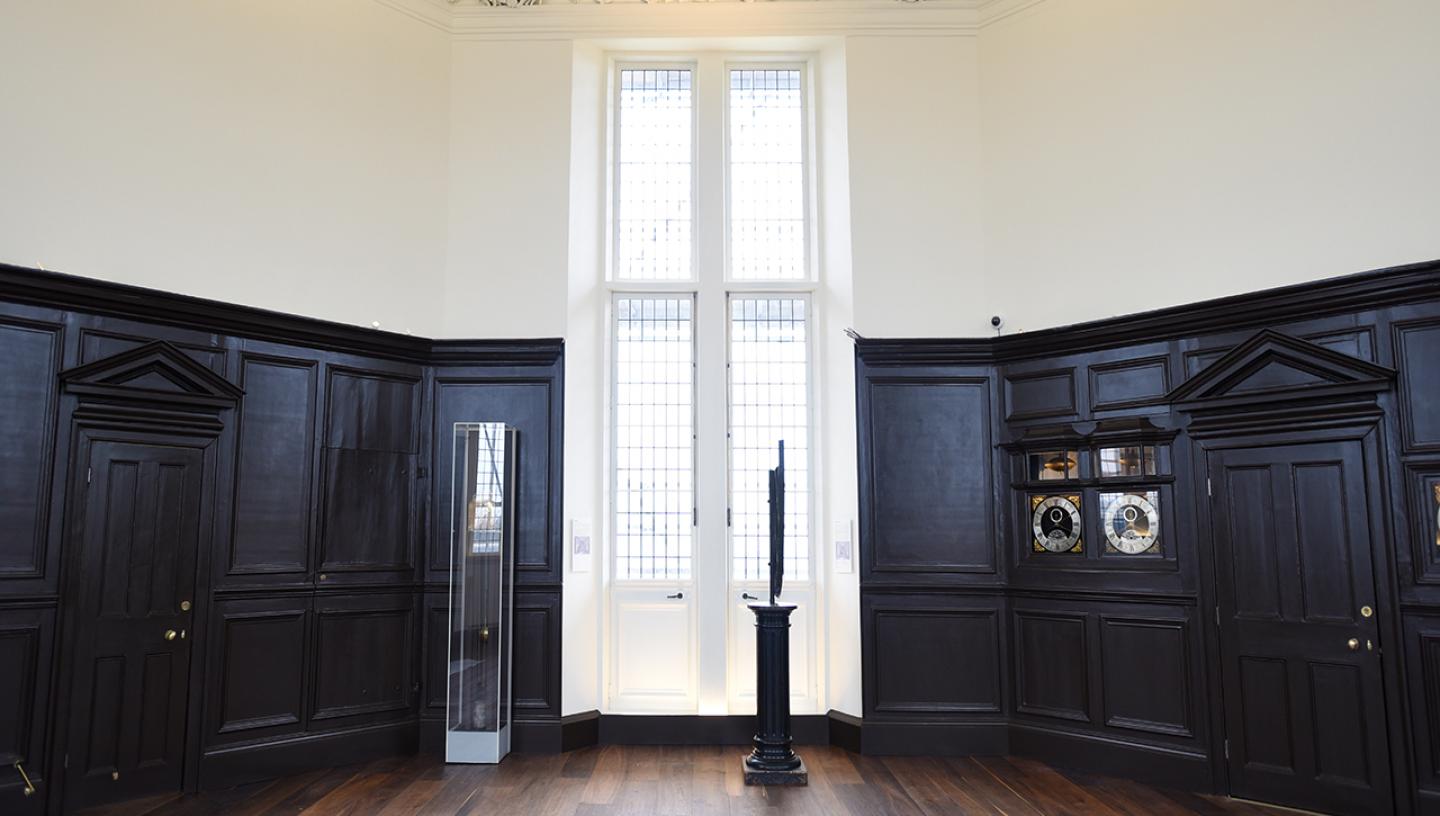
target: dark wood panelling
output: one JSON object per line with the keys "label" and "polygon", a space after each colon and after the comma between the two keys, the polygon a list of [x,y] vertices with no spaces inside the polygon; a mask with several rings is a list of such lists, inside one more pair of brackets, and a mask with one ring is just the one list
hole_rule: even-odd
{"label": "dark wood panelling", "polygon": [[412,512],[413,491],[415,483],[415,457],[403,452],[345,449],[328,449],[323,453],[325,461],[322,527],[322,558],[319,568],[322,572],[360,571],[407,571],[411,569],[414,526]]}
{"label": "dark wood panelling", "polygon": [[534,648],[541,644],[557,644],[560,637],[560,593],[551,591],[520,591],[515,594],[514,624],[513,703],[516,719],[536,717],[558,717],[560,713],[560,667],[553,657],[559,654],[558,648]]}
{"label": "dark wood panelling", "polygon": [[1088,669],[1090,661],[1086,616],[1036,612],[1017,609],[1014,614],[1015,623],[1016,709],[1022,713],[1058,719],[1090,722]]}
{"label": "dark wood panelling", "polygon": [[1410,550],[1412,580],[1419,584],[1440,584],[1440,461],[1411,464],[1405,468],[1406,507],[1411,521]]}
{"label": "dark wood panelling", "polygon": [[1114,410],[1152,405],[1162,402],[1171,389],[1168,354],[1129,360],[1096,364],[1088,367],[1090,391],[1091,411]]}
{"label": "dark wood panelling", "polygon": [[1436,361],[1440,359],[1440,319],[1399,324],[1394,328],[1396,366],[1400,371],[1400,389],[1403,438],[1406,449],[1410,451],[1440,451],[1440,381],[1434,375]]}
{"label": "dark wood panelling", "polygon": [[[181,330],[155,332],[153,327],[135,326],[131,324],[129,332],[84,328],[80,334],[80,364],[87,364],[143,346],[158,339],[165,340],[201,365],[222,376],[225,372],[226,351],[222,348],[215,348],[212,342],[218,338],[207,338],[210,342],[204,345],[186,341],[182,338],[192,337],[197,333]],[[146,334],[133,333],[133,329],[150,329]]]}
{"label": "dark wood panelling", "polygon": [[306,573],[310,546],[317,365],[312,361],[246,355],[241,364],[241,384],[246,393],[240,409],[235,519],[228,570],[230,574],[280,573]]}
{"label": "dark wood panelling", "polygon": [[[157,428],[216,439],[206,465],[203,525],[214,539],[200,548],[188,648],[204,661],[185,673],[173,654],[152,648],[132,667],[137,676],[188,676],[192,688],[137,687],[142,711],[177,711],[185,732],[185,785],[223,784],[415,748],[422,645],[417,541],[429,541],[432,390],[437,365],[474,381],[468,399],[485,403],[495,385],[499,405],[518,392],[528,417],[499,417],[522,427],[541,455],[527,462],[527,581],[541,584],[521,612],[520,627],[543,633],[516,645],[526,724],[559,723],[560,567],[563,360],[560,341],[432,341],[0,265],[0,412],[7,421],[0,436],[0,618],[0,693],[14,708],[0,707],[0,746],[23,754],[27,773],[40,784],[40,795],[23,800],[25,814],[59,806],[64,779],[54,770],[68,752],[66,732],[46,733],[47,723],[65,723],[65,709],[51,705],[52,675],[52,652],[58,592],[67,495],[79,477],[53,465],[72,456],[71,421],[109,429]],[[134,747],[140,760],[171,751],[155,739],[162,722],[142,717]],[[427,712],[444,711],[443,665],[433,681]],[[0,802],[20,798],[15,775],[0,776]],[[102,765],[107,731],[103,722],[88,736]],[[66,631],[82,634],[90,623],[82,619]],[[187,711],[162,698],[187,699]],[[445,581],[444,568],[424,578]]]}
{"label": "dark wood panelling", "polygon": [[56,374],[59,368],[61,329],[57,326],[0,320],[0,431],[0,509],[0,585],[7,579],[43,577],[45,564],[45,550],[56,419]]}
{"label": "dark wood panelling", "polygon": [[1407,688],[1410,708],[1416,727],[1413,736],[1413,746],[1418,788],[1440,804],[1440,613],[1408,614],[1404,624],[1404,649],[1407,665]]}
{"label": "dark wood panelling", "polygon": [[376,596],[324,597],[316,598],[315,673],[313,682],[311,722],[341,719],[352,725],[357,718],[392,715],[413,710],[415,697],[413,692],[414,640],[414,595],[380,595]]}
{"label": "dark wood panelling", "polygon": [[330,448],[405,453],[416,453],[418,444],[419,392],[418,378],[402,378],[379,372],[363,371],[333,366],[329,370],[325,446]]}
{"label": "dark wood panelling", "polygon": [[216,664],[212,671],[211,742],[215,744],[293,733],[301,729],[304,717],[310,598],[303,596],[281,598],[225,600],[218,604],[215,617],[214,651]]}
{"label": "dark wood panelling", "polygon": [[1103,614],[1099,616],[1101,651],[1100,682],[1103,700],[1105,725],[1135,731],[1188,737],[1193,735],[1192,715],[1194,703],[1191,687],[1193,667],[1187,621],[1180,619],[1129,617]]}
{"label": "dark wood panelling", "polygon": [[1006,419],[1012,421],[1073,415],[1078,411],[1074,368],[1065,368],[1012,374],[1007,374],[1005,378],[1005,401],[1007,412]]}
{"label": "dark wood panelling", "polygon": [[423,597],[423,666],[421,710],[424,715],[434,718],[443,718],[445,714],[447,690],[449,634],[449,614],[448,594],[444,592],[426,592]]}
{"label": "dark wood panelling", "polygon": [[[518,583],[557,583],[561,580],[560,541],[562,532],[560,519],[561,485],[554,480],[560,448],[562,413],[554,368],[540,369],[499,369],[491,371],[440,371],[434,385],[434,477],[432,505],[435,519],[450,519],[453,458],[453,427],[456,422],[502,422],[518,430],[518,469],[516,564]],[[429,576],[436,581],[449,572],[449,530],[447,524],[436,524],[428,554]]]}
{"label": "dark wood panelling", "polygon": [[331,366],[327,384],[319,572],[328,573],[409,573],[414,569],[415,506],[416,498],[419,401],[419,380],[389,374]]}
{"label": "dark wood panelling", "polygon": [[1002,682],[1002,601],[979,599],[960,601],[938,597],[871,597],[865,599],[863,613],[867,672],[864,685],[865,717],[921,716],[931,718],[970,714],[997,714],[1003,711]]}
{"label": "dark wood panelling", "polygon": [[867,381],[867,398],[862,405],[862,526],[867,527],[869,547],[862,547],[864,574],[869,578],[910,574],[933,582],[937,573],[993,573],[996,569],[994,517],[990,380],[985,378],[873,378]]}
{"label": "dark wood panelling", "polygon": [[[42,785],[46,776],[44,754],[46,717],[49,711],[54,612],[51,608],[0,608],[0,768],[10,769],[16,761],[23,762],[33,780]],[[22,787],[17,774],[0,774],[0,804],[20,801]]]}

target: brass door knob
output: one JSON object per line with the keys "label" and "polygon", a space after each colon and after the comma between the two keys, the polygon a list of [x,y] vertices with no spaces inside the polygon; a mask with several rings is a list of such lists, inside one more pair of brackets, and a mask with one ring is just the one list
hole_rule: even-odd
{"label": "brass door knob", "polygon": [[178,636],[178,632],[173,629],[168,629],[164,634],[164,639],[167,641],[174,641]]}
{"label": "brass door knob", "polygon": [[1359,639],[1351,637],[1347,642],[1347,647],[1352,651],[1358,650],[1360,643]]}

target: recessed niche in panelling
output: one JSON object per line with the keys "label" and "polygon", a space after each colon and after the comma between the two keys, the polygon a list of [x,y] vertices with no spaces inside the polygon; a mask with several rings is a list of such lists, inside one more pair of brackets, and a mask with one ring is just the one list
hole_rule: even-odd
{"label": "recessed niche in panelling", "polygon": [[992,573],[996,570],[989,381],[985,379],[886,380],[876,379],[870,381],[868,427],[870,472],[861,476],[869,482],[871,547],[864,551],[868,572],[931,575],[938,573]]}
{"label": "recessed niche in panelling", "polygon": [[1001,659],[998,611],[981,609],[936,609],[877,606],[871,609],[876,687],[873,694],[873,714],[922,714],[999,713],[1002,709],[1000,681]]}
{"label": "recessed niche in panelling", "polygon": [[1074,368],[1065,368],[1042,371],[1011,374],[1005,375],[1005,400],[1007,421],[1014,421],[1040,418],[1070,416],[1077,412],[1077,400]]}
{"label": "recessed niche in panelling", "polygon": [[246,600],[222,602],[219,613],[221,667],[219,673],[219,720],[217,735],[242,734],[225,740],[254,738],[254,731],[260,729],[270,731],[301,723],[305,666],[305,641],[308,612],[306,599]]}
{"label": "recessed niche in panelling", "polygon": [[242,364],[241,385],[245,392],[239,413],[238,470],[235,503],[235,518],[229,570],[232,574],[277,573],[304,573],[307,567],[311,522],[316,365],[312,362],[274,358],[246,357]]}
{"label": "recessed niche in panelling", "polygon": [[406,710],[411,707],[413,613],[409,598],[394,600],[384,606],[384,600],[354,599],[332,602],[330,609],[317,604],[315,660],[312,721]]}
{"label": "recessed niche in panelling", "polygon": [[1410,451],[1440,451],[1440,378],[1435,377],[1436,361],[1440,361],[1440,320],[1395,325],[1394,334],[1396,367],[1400,370],[1400,395],[1403,436],[1406,449]]}
{"label": "recessed niche in panelling", "polygon": [[54,445],[54,426],[56,410],[56,375],[59,364],[61,327],[7,322],[0,322],[0,346],[6,350],[0,357],[0,446],[0,531],[0,578],[40,577],[44,572],[45,546]]}
{"label": "recessed niche in panelling", "polygon": [[1170,390],[1169,358],[1166,354],[1144,358],[1092,365],[1088,368],[1091,410],[1096,411],[1116,410],[1160,404]]}
{"label": "recessed niche in panelling", "polygon": [[[555,558],[559,549],[551,546],[559,526],[557,483],[551,479],[551,461],[559,447],[561,429],[555,421],[555,391],[550,379],[437,379],[434,389],[434,439],[450,439],[454,423],[475,421],[502,422],[518,430],[518,462],[516,566],[518,582],[560,582],[560,565]],[[431,580],[442,580],[449,571],[449,526],[451,493],[450,482],[453,465],[453,448],[437,444],[434,461],[436,477],[432,481],[433,526],[427,559]]]}
{"label": "recessed niche in panelling", "polygon": [[1100,615],[1101,669],[1100,681],[1104,706],[1104,719],[1107,726],[1151,733],[1189,737],[1193,735],[1191,679],[1192,667],[1188,623],[1183,619],[1138,618]]}
{"label": "recessed niche in panelling", "polygon": [[1017,710],[1022,713],[1051,718],[1085,722],[1091,722],[1089,702],[1087,616],[1015,611],[1015,634]]}

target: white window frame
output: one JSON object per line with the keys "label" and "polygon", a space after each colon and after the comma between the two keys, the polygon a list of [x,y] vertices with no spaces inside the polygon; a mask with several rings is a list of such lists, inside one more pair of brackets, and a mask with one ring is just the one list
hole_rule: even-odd
{"label": "white window frame", "polygon": [[[610,53],[605,100],[605,200],[599,232],[604,238],[601,270],[609,373],[601,387],[608,414],[602,461],[607,471],[604,527],[608,553],[602,560],[606,601],[603,605],[602,637],[611,639],[611,590],[682,585],[704,602],[707,570],[720,569],[725,592],[700,606],[719,616],[708,623],[695,614],[691,635],[701,651],[718,651],[723,665],[708,665],[704,654],[697,656],[700,714],[718,713],[713,698],[707,707],[705,684],[718,675],[726,707],[733,706],[729,661],[734,635],[728,606],[732,592],[762,590],[766,582],[734,579],[734,541],[729,523],[733,485],[730,355],[732,297],[792,297],[806,300],[807,416],[809,437],[806,450],[809,551],[806,580],[786,576],[787,586],[810,595],[813,612],[809,638],[811,686],[803,695],[822,713],[826,679],[819,649],[826,629],[823,592],[827,531],[821,520],[823,481],[819,443],[823,438],[816,396],[823,393],[818,332],[824,324],[817,298],[822,274],[815,110],[817,59],[811,54],[697,51],[684,53]],[[694,521],[691,579],[616,580],[616,407],[617,345],[614,304],[618,297],[691,297],[693,352],[692,444]],[[733,279],[731,264],[730,69],[801,70],[804,197],[805,277],[791,280]],[[620,71],[625,70],[691,70],[691,278],[682,280],[618,279],[620,166]],[[702,439],[723,431],[724,502],[710,508],[701,480],[709,461]],[[705,382],[721,377],[723,429],[702,421]],[[612,706],[615,692],[614,644],[601,649],[605,705]],[[706,533],[719,518],[722,526],[723,554],[705,553]],[[699,643],[706,632],[723,637],[723,644]],[[707,237],[717,245],[706,259]],[[706,91],[718,73],[719,87]],[[722,363],[719,374],[704,371]],[[719,139],[718,160],[712,140]]]}
{"label": "white window frame", "polygon": [[[638,292],[665,291],[678,287],[693,290],[701,277],[699,236],[701,215],[698,204],[700,164],[699,145],[699,123],[698,62],[693,59],[649,58],[638,56],[622,60],[612,60],[607,106],[611,114],[607,130],[607,141],[609,154],[608,205],[605,234],[608,242],[605,281],[617,287],[639,287]],[[682,279],[623,279],[619,277],[619,225],[622,157],[618,135],[622,126],[622,110],[618,100],[621,87],[621,73],[626,70],[686,70],[691,72],[690,208],[691,230],[690,277]]]}
{"label": "white window frame", "polygon": [[[818,280],[819,272],[814,248],[818,245],[816,221],[818,187],[813,168],[813,115],[811,101],[814,94],[813,61],[809,59],[787,59],[756,56],[735,55],[727,58],[724,65],[725,76],[723,109],[724,119],[724,211],[722,215],[725,252],[724,279],[728,286],[742,287],[753,292],[780,291],[813,291]],[[732,69],[763,70],[797,70],[801,72],[802,170],[804,181],[804,257],[805,277],[792,280],[736,279],[733,274],[731,253],[732,241],[730,216],[732,200],[731,165],[731,107],[729,74]]]}

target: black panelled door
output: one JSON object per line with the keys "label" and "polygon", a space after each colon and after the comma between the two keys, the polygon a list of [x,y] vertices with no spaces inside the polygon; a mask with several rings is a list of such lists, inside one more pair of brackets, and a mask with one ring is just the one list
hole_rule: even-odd
{"label": "black panelled door", "polygon": [[1208,453],[1222,656],[1222,678],[1232,795],[1328,812],[1382,813],[1391,811],[1391,789],[1373,574],[1365,455],[1360,441],[1343,440],[1270,447],[1213,450]]}
{"label": "black panelled door", "polygon": [[182,781],[192,634],[190,630],[200,529],[204,456],[200,449],[160,443],[96,441],[89,447],[89,481],[84,494],[74,634],[77,649],[69,711],[67,808],[181,789]]}

